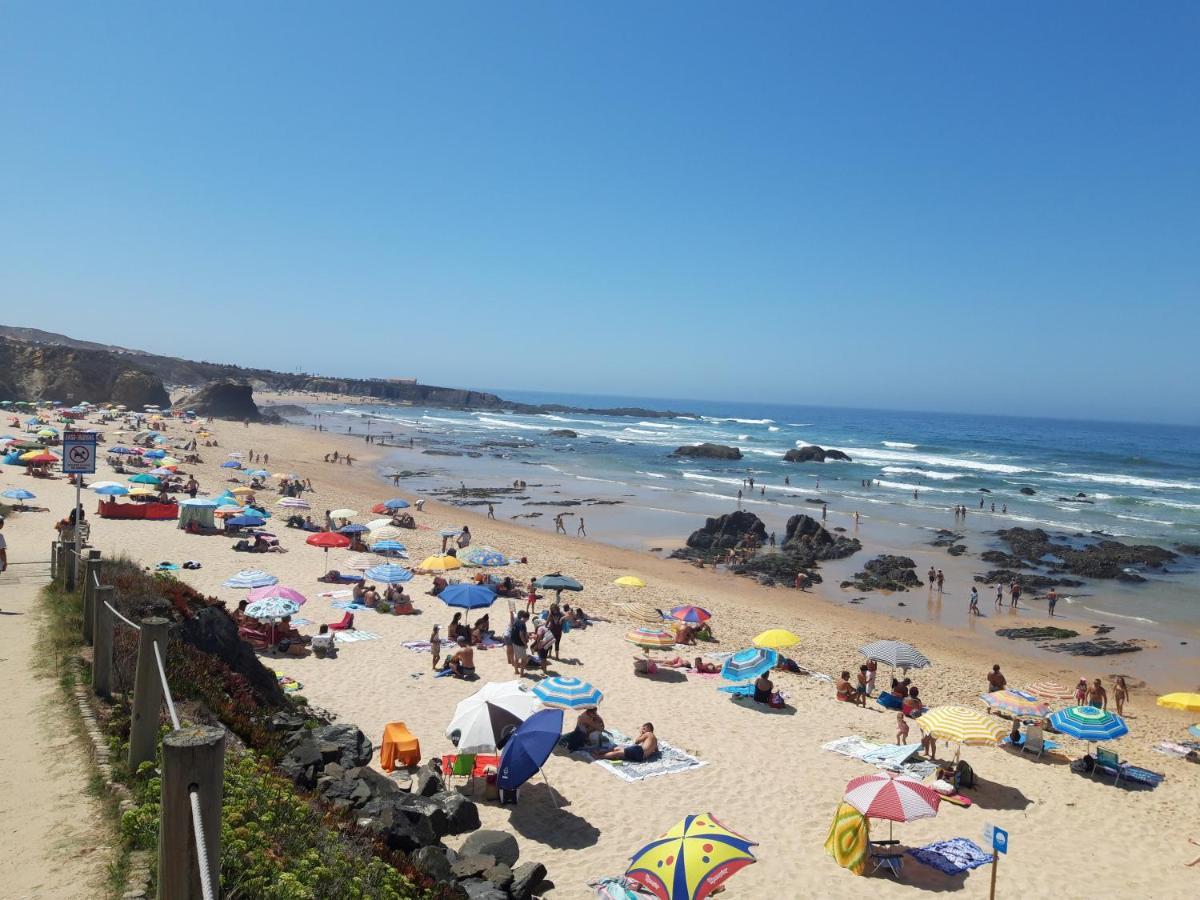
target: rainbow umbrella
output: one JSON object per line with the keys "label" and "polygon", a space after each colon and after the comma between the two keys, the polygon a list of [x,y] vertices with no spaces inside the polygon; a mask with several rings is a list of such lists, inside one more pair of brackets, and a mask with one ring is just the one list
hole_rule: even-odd
{"label": "rainbow umbrella", "polygon": [[757,844],[728,829],[710,814],[687,816],[664,834],[635,853],[625,874],[631,880],[644,887],[661,900],[705,900],[720,885],[739,870],[757,861],[749,849]]}
{"label": "rainbow umbrella", "polygon": [[671,609],[669,614],[673,619],[690,624],[701,624],[711,618],[711,613],[703,608],[691,605],[684,605]]}
{"label": "rainbow umbrella", "polygon": [[673,633],[662,628],[650,626],[641,626],[626,633],[625,640],[647,650],[656,649],[665,649],[675,646],[675,637]]}
{"label": "rainbow umbrella", "polygon": [[1032,683],[1028,688],[1028,693],[1048,703],[1059,702],[1073,699],[1075,695],[1075,689],[1056,682],[1048,681]]}
{"label": "rainbow umbrella", "polygon": [[982,700],[991,708],[1007,713],[1016,718],[1047,718],[1050,713],[1050,707],[1031,694],[1015,690],[1004,690],[980,695]]}

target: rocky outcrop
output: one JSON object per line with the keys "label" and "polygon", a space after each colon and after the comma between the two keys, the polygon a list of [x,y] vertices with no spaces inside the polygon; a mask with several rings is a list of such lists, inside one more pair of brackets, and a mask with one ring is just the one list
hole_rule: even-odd
{"label": "rocky outcrop", "polygon": [[548,432],[550,437],[571,438],[571,439],[578,438],[578,434],[574,431],[569,429],[555,429]]}
{"label": "rocky outcrop", "polygon": [[173,636],[205,653],[218,657],[234,672],[246,678],[255,693],[265,705],[278,706],[285,704],[285,696],[274,673],[263,665],[249,644],[239,637],[237,624],[224,609],[214,606],[198,609],[192,616],[185,618],[172,628]]}
{"label": "rocky outcrop", "polygon": [[1065,543],[1055,541],[1042,529],[1013,528],[998,531],[997,535],[1011,547],[1014,556],[1031,566],[1041,566],[1044,560],[1050,560],[1046,567],[1051,574],[1064,572],[1086,578],[1109,579],[1137,582],[1146,580],[1128,567],[1159,568],[1178,558],[1175,552],[1153,545],[1130,545],[1111,540],[1103,540],[1078,547]]}
{"label": "rocky outcrop", "polygon": [[808,559],[809,564],[816,561],[845,558],[861,549],[861,543],[856,539],[831,532],[810,516],[801,514],[790,517],[787,523],[782,547],[784,551],[797,554]]}
{"label": "rocky outcrop", "polygon": [[725,446],[707,442],[697,445],[682,446],[673,451],[672,456],[681,457],[738,460],[742,459],[742,454],[739,448]]}
{"label": "rocky outcrop", "polygon": [[851,461],[851,457],[841,451],[834,449],[825,449],[815,445],[807,445],[802,447],[790,449],[784,454],[784,460],[790,462],[804,462]]}
{"label": "rocky outcrop", "polygon": [[1063,578],[1057,578],[1044,575],[1017,572],[1010,569],[998,569],[974,576],[974,581],[983,584],[1001,584],[1007,586],[1015,581],[1023,591],[1030,591],[1042,588],[1057,587],[1081,587],[1084,583],[1078,580]]}
{"label": "rocky outcrop", "polygon": [[259,407],[261,412],[265,415],[272,415],[284,418],[295,419],[303,418],[312,414],[310,410],[305,407],[294,404],[264,404]]}
{"label": "rocky outcrop", "polygon": [[754,514],[740,510],[724,515],[706,519],[705,525],[691,534],[686,542],[688,549],[706,555],[710,554],[715,555],[737,547],[760,546],[766,542],[767,535],[764,523]]}
{"label": "rocky outcrop", "polygon": [[1036,490],[1028,486],[1024,486],[1019,488],[1019,492],[1024,495],[1028,496],[1032,496],[1036,494]]}
{"label": "rocky outcrop", "polygon": [[861,591],[883,590],[888,591],[903,591],[924,585],[915,573],[916,562],[908,557],[889,555],[881,555],[865,564],[863,571],[856,573],[851,580],[842,582],[841,587],[853,587]]}
{"label": "rocky outcrop", "polygon": [[121,354],[103,350],[36,344],[0,338],[0,396],[15,400],[59,400],[69,403],[84,401],[121,404],[140,410],[148,404],[164,407],[170,402],[162,381]]}
{"label": "rocky outcrop", "polygon": [[264,415],[253,400],[253,389],[249,384],[227,381],[223,381],[210,384],[174,404],[173,410],[192,410],[199,416],[210,416],[223,419],[259,421],[278,421],[277,417]]}

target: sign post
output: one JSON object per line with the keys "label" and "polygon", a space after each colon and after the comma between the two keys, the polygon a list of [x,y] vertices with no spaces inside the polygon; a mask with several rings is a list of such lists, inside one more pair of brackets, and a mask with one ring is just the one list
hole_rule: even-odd
{"label": "sign post", "polygon": [[80,539],[81,495],[82,475],[96,473],[97,436],[94,432],[78,431],[64,431],[63,436],[63,446],[62,469],[65,474],[76,475],[76,501],[74,515],[74,537],[76,554],[82,550],[82,543]]}
{"label": "sign post", "polygon": [[1006,854],[1008,846],[1008,832],[991,824],[987,824],[984,828],[984,837],[986,841],[991,843],[994,855],[990,886],[990,900],[995,900],[998,863],[1001,854]]}

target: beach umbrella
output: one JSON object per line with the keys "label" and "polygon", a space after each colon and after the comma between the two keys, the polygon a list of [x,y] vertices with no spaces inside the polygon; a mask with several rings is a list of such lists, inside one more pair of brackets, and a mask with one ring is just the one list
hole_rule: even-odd
{"label": "beach umbrella", "polygon": [[1037,699],[1034,695],[1021,691],[1009,689],[980,695],[982,700],[991,708],[1007,713],[1016,718],[1044,718],[1050,715],[1050,707],[1045,703]]}
{"label": "beach umbrella", "polygon": [[497,600],[497,595],[493,586],[467,583],[449,585],[438,594],[438,598],[448,606],[459,607],[466,609],[477,609],[490,607]]}
{"label": "beach umbrella", "polygon": [[175,468],[180,464],[180,460],[172,456],[165,456],[159,459],[159,464],[164,467]]}
{"label": "beach umbrella", "polygon": [[5,498],[17,500],[21,501],[29,499],[36,499],[36,495],[28,490],[18,488],[6,490],[0,495]]}
{"label": "beach umbrella", "polygon": [[1195,725],[1189,726],[1188,733],[1192,735],[1200,738],[1200,723]]}
{"label": "beach umbrella", "polygon": [[683,605],[670,610],[669,614],[672,619],[691,624],[701,624],[711,618],[711,613],[703,608],[690,605]]}
{"label": "beach umbrella", "polygon": [[445,555],[437,555],[428,557],[422,561],[419,567],[430,571],[447,571],[459,568],[463,565],[456,557]]}
{"label": "beach umbrella", "polygon": [[128,478],[129,482],[137,484],[158,485],[161,483],[159,478],[149,474],[141,473]]}
{"label": "beach umbrella", "polygon": [[655,608],[647,604],[630,602],[620,604],[619,609],[622,616],[633,621],[662,628],[663,618],[660,612]]}
{"label": "beach umbrella", "polygon": [[97,488],[113,486],[122,486],[121,483],[114,481],[98,481],[100,482],[95,482],[89,486],[91,490],[96,490]]}
{"label": "beach umbrella", "polygon": [[224,468],[237,469],[241,469],[241,464],[235,460],[228,460],[220,464],[220,467]]}
{"label": "beach umbrella", "polygon": [[358,514],[357,511],[346,508],[341,508],[339,509],[331,510],[328,515],[331,518],[335,520],[342,519],[348,519],[352,518]]}
{"label": "beach umbrella", "polygon": [[657,649],[666,649],[674,646],[675,636],[672,632],[660,627],[650,626],[641,626],[627,632],[624,639],[646,650]]}
{"label": "beach umbrella", "polygon": [[245,514],[264,519],[268,519],[272,517],[272,514],[264,509],[253,505],[247,505],[245,508]]}
{"label": "beach umbrella", "polygon": [[365,524],[369,530],[374,531],[387,527],[391,527],[392,519],[389,517],[385,517],[381,518],[377,518]]}
{"label": "beach umbrella", "polygon": [[778,663],[778,654],[775,650],[762,648],[747,648],[733,654],[724,661],[721,672],[723,678],[733,681],[743,681],[758,677],[773,668]]}
{"label": "beach umbrella", "polygon": [[127,492],[130,497],[151,497],[157,495],[157,491],[151,488],[139,486]]}
{"label": "beach umbrella", "polygon": [[279,500],[276,505],[283,508],[308,510],[311,509],[310,503],[302,499],[289,497],[284,497]]}
{"label": "beach umbrella", "polygon": [[406,549],[405,545],[393,540],[381,540],[370,545],[371,552],[387,555],[394,554],[403,556]]}
{"label": "beach umbrella", "polygon": [[223,586],[238,589],[251,589],[274,585],[278,583],[278,578],[264,571],[255,569],[240,571],[223,582]]}
{"label": "beach umbrella", "polygon": [[481,753],[494,752],[502,746],[519,724],[543,708],[541,700],[522,689],[518,681],[490,683],[475,694],[460,702],[446,731],[448,738],[458,733],[457,749],[461,753]]}
{"label": "beach umbrella", "polygon": [[249,604],[244,611],[247,616],[261,621],[277,621],[287,616],[294,615],[299,609],[299,604],[293,600],[276,597],[269,597]]}
{"label": "beach umbrella", "polygon": [[459,554],[459,558],[466,566],[481,567],[497,567],[509,565],[509,559],[494,549],[486,547],[476,547]]}
{"label": "beach umbrella", "polygon": [[367,553],[355,553],[345,558],[340,564],[341,568],[356,569],[354,570],[364,571],[384,563],[384,560],[377,556]]}
{"label": "beach umbrella", "polygon": [[219,505],[216,499],[204,497],[199,497],[182,501],[180,505],[183,506],[203,508],[217,508]]}
{"label": "beach umbrella", "polygon": [[632,575],[618,577],[613,583],[618,586],[625,588],[645,588],[647,583],[640,578]]}
{"label": "beach umbrella", "polygon": [[1096,742],[1116,739],[1129,732],[1124,720],[1114,713],[1088,705],[1070,707],[1050,714],[1050,724],[1057,730],[1066,735],[1089,742]]}
{"label": "beach umbrella", "polygon": [[254,493],[254,489],[243,485],[232,488],[228,493],[238,496],[239,502],[242,502],[245,497]]}
{"label": "beach umbrella", "polygon": [[394,564],[387,563],[365,570],[366,577],[388,584],[403,583],[411,580],[414,576],[410,570]]}
{"label": "beach umbrella", "polygon": [[785,629],[772,629],[761,633],[752,640],[754,646],[767,649],[781,650],[790,648],[800,643],[800,637]]}
{"label": "beach umbrella", "polygon": [[628,879],[642,886],[660,900],[706,900],[714,890],[739,870],[757,861],[750,850],[756,843],[730,830],[709,813],[687,816],[665,833],[635,853],[625,874]]}
{"label": "beach umbrella", "polygon": [[918,780],[905,776],[882,772],[854,778],[847,784],[843,800],[868,818],[885,819],[889,821],[889,836],[892,822],[905,822],[936,816],[942,796]]}
{"label": "beach umbrella", "polygon": [[57,462],[59,457],[49,452],[42,452],[32,451],[19,457],[23,463],[41,464]]}
{"label": "beach umbrella", "polygon": [[559,709],[543,709],[531,715],[515,729],[505,744],[499,761],[497,783],[498,787],[505,790],[515,790],[539,772],[557,745],[563,729],[563,711]]}
{"label": "beach umbrella", "polygon": [[311,535],[306,539],[306,543],[310,545],[323,548],[326,554],[330,548],[344,548],[350,546],[350,539],[344,535],[337,534],[336,532],[320,532]]}
{"label": "beach umbrella", "polygon": [[438,535],[444,537],[454,537],[461,534],[461,529],[452,527],[444,527],[439,530]]}
{"label": "beach umbrella", "polygon": [[251,477],[265,478],[269,477],[269,473],[266,470],[260,469],[246,471],[246,474]]}
{"label": "beach umbrella", "polygon": [[131,492],[123,486],[115,484],[106,484],[98,486],[91,487],[95,493],[106,496],[123,496],[127,495]]}
{"label": "beach umbrella", "polygon": [[346,534],[355,534],[366,533],[369,529],[364,525],[352,523],[337,529],[339,533]]}
{"label": "beach umbrella", "polygon": [[399,528],[389,525],[377,527],[371,527],[369,523],[370,533],[370,538],[375,541],[393,541],[403,536],[403,530]]}
{"label": "beach umbrella", "polygon": [[574,677],[552,677],[543,679],[533,686],[532,692],[548,707],[566,709],[585,709],[598,706],[603,698],[602,692],[589,683]]}
{"label": "beach umbrella", "polygon": [[884,640],[871,643],[859,648],[859,652],[868,658],[905,671],[911,668],[919,669],[931,665],[930,661],[922,654],[908,643],[892,640]]}
{"label": "beach umbrella", "polygon": [[227,527],[231,526],[236,528],[247,527],[259,527],[265,524],[265,520],[256,516],[242,515],[226,518],[225,523]]}
{"label": "beach umbrella", "polygon": [[227,503],[218,506],[215,511],[215,515],[219,517],[224,517],[232,515],[240,515],[244,512],[243,507],[235,503]]}
{"label": "beach umbrella", "polygon": [[1074,688],[1066,686],[1056,682],[1046,682],[1039,682],[1029,685],[1027,691],[1034,696],[1049,703],[1074,699]]}
{"label": "beach umbrella", "polygon": [[159,476],[170,476],[176,474],[169,468],[161,466],[151,470],[149,474]]}
{"label": "beach umbrella", "polygon": [[152,449],[145,452],[144,456],[148,458],[153,458],[158,459],[166,456],[166,452],[161,449]]}
{"label": "beach umbrella", "polygon": [[389,510],[403,509],[409,507],[409,502],[401,498],[392,498],[385,501],[380,505]]}
{"label": "beach umbrella", "polygon": [[536,579],[535,586],[540,589],[553,590],[560,596],[563,590],[579,592],[583,590],[583,584],[572,578],[556,572]]}
{"label": "beach umbrella", "polygon": [[290,601],[299,606],[303,605],[307,598],[297,590],[288,586],[273,583],[268,585],[254,588],[247,594],[247,600],[252,604],[262,600],[277,599]]}
{"label": "beach umbrella", "polygon": [[[1158,706],[1166,708],[1192,712],[1200,712],[1200,693],[1184,693],[1173,693],[1158,697],[1156,702]],[[10,495],[6,492],[5,496]]]}
{"label": "beach umbrella", "polygon": [[930,736],[958,744],[961,752],[961,745],[976,745],[999,744],[1011,729],[1003,722],[976,709],[960,706],[942,706],[926,710],[915,721],[919,728]]}

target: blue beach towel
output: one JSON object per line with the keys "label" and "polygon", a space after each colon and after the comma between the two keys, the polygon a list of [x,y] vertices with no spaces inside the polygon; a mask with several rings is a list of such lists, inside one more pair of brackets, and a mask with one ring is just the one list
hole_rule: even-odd
{"label": "blue beach towel", "polygon": [[908,853],[920,862],[930,866],[948,875],[958,875],[980,866],[993,862],[993,855],[985,852],[971,840],[963,838],[955,838],[931,844],[921,848],[909,849]]}
{"label": "blue beach towel", "polygon": [[728,686],[717,688],[721,692],[731,694],[735,696],[744,696],[753,697],[755,692],[754,685],[751,683]]}

